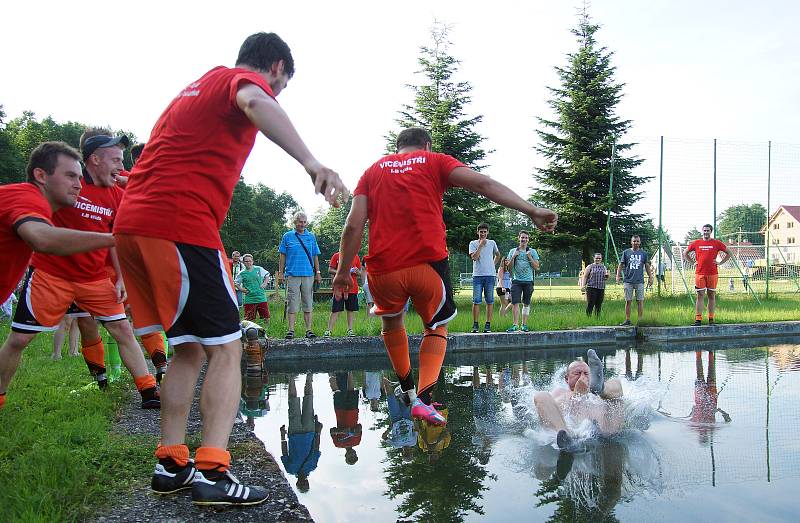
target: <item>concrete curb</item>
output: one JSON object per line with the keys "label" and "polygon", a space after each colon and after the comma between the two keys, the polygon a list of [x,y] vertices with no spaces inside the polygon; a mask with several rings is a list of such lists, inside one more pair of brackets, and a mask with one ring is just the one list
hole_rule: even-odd
{"label": "concrete curb", "polygon": [[642,327],[638,329],[640,339],[649,342],[679,342],[713,340],[748,337],[770,338],[775,337],[800,336],[800,321],[779,322],[713,325],[676,327]]}
{"label": "concrete curb", "polygon": [[[797,336],[800,343],[800,321],[736,324],[724,324],[708,326],[650,327],[595,327],[582,329],[520,333],[453,334],[448,337],[448,358],[458,358],[462,356],[479,354],[488,355],[503,352],[535,351],[618,345],[622,344],[630,346],[638,342],[657,345],[669,346],[688,342],[756,338],[767,342],[771,339],[791,340]],[[271,339],[269,348],[265,356],[266,363],[298,361],[312,364],[319,361],[379,358],[385,357],[385,348],[380,337],[375,336],[282,340]],[[409,347],[412,354],[418,353],[421,335],[409,336]]]}
{"label": "concrete curb", "polygon": [[[459,333],[448,336],[448,354],[455,354],[502,350],[545,349],[581,346],[611,345],[623,342],[631,342],[635,340],[636,332],[634,327],[597,327],[584,329],[519,333],[501,333],[471,334]],[[270,346],[265,356],[266,361],[303,360],[322,358],[361,358],[375,356],[385,356],[385,348],[381,338],[376,336],[349,337],[284,340],[270,340]],[[412,354],[418,353],[421,335],[409,336],[409,347]]]}

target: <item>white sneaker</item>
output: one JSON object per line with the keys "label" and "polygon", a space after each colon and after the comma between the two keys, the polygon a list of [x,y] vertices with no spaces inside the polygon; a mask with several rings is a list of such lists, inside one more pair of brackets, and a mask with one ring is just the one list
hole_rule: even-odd
{"label": "white sneaker", "polygon": [[331,331],[327,330],[325,330],[323,336],[325,338],[330,338],[331,336]]}
{"label": "white sneaker", "polygon": [[352,329],[348,329],[347,334],[348,337],[355,337],[355,334],[353,330]]}

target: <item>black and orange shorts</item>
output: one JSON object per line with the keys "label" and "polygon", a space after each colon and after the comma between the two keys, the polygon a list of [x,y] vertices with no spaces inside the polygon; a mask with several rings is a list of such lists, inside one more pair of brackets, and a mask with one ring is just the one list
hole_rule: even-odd
{"label": "black and orange shorts", "polygon": [[436,262],[426,263],[384,274],[369,274],[369,286],[375,304],[373,311],[376,315],[388,317],[401,315],[405,310],[405,306],[409,298],[426,326],[431,329],[446,324],[456,316],[457,310],[453,297],[448,260],[444,259]]}
{"label": "black and orange shorts", "polygon": [[193,342],[205,345],[220,345],[240,338],[239,311],[227,257],[221,250],[154,238],[123,234],[115,234],[117,251],[130,305],[135,334],[140,336],[164,330],[171,345]]}
{"label": "black and orange shorts", "polygon": [[126,319],[123,304],[117,302],[116,287],[106,278],[91,282],[73,282],[40,270],[32,268],[26,277],[20,297],[19,303],[12,322],[12,331],[31,333],[56,330],[61,320],[68,311],[74,311],[73,304],[85,315],[90,315],[103,322],[108,322]]}

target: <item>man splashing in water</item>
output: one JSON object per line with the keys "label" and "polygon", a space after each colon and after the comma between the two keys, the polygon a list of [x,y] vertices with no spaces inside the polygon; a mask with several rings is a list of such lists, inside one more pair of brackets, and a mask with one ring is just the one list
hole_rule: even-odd
{"label": "man splashing in water", "polygon": [[552,392],[537,392],[534,397],[535,405],[543,425],[557,431],[557,445],[563,450],[574,450],[576,437],[568,430],[565,420],[565,414],[578,423],[589,419],[601,435],[610,435],[619,431],[623,420],[623,412],[621,401],[623,394],[621,384],[617,378],[605,381],[603,375],[603,364],[593,349],[588,349],[586,362],[579,360],[574,361],[568,366],[565,377],[567,388],[560,387]]}

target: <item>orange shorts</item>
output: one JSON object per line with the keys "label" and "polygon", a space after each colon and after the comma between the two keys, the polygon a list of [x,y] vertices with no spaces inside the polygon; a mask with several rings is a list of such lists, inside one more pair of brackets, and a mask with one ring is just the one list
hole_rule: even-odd
{"label": "orange shorts", "polygon": [[63,279],[43,271],[32,269],[26,278],[21,294],[21,298],[12,323],[12,329],[19,332],[30,332],[53,331],[57,329],[59,323],[73,303],[83,311],[104,322],[126,319],[123,304],[117,302],[115,286],[106,278],[92,282],[74,282]]}
{"label": "orange shorts", "polygon": [[422,319],[426,327],[433,329],[450,321],[456,316],[457,310],[453,298],[448,261],[445,259],[437,262],[426,263],[384,274],[368,274],[369,286],[374,302],[373,312],[379,316],[397,316],[403,313],[408,299],[412,300],[415,309]]}
{"label": "orange shorts", "polygon": [[241,338],[239,311],[227,258],[223,252],[215,249],[174,242],[162,239],[122,234],[116,234],[115,239],[123,277],[127,291],[135,333],[140,336],[164,330],[171,345],[193,342],[209,345],[223,344]]}
{"label": "orange shorts", "polygon": [[708,275],[696,274],[695,279],[695,286],[696,290],[706,290],[714,292],[717,288],[718,280],[718,275]]}

